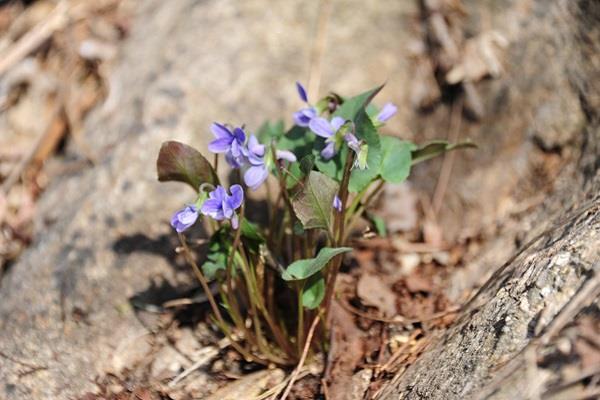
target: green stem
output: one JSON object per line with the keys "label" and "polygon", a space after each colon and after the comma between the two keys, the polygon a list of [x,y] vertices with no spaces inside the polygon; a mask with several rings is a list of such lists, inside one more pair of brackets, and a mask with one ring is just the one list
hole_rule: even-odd
{"label": "green stem", "polygon": [[224,320],[212,293],[208,285],[208,283],[197,264],[193,258],[183,234],[179,234],[178,236],[184,251],[184,256],[188,262],[190,264],[206,295],[212,310],[217,319],[219,327],[229,340],[233,348],[239,352],[246,360],[255,362],[266,365],[267,362],[254,356],[235,341],[228,326]]}

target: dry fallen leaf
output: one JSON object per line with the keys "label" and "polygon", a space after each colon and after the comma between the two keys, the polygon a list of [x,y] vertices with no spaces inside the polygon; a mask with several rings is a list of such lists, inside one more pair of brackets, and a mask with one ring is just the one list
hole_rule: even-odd
{"label": "dry fallen leaf", "polygon": [[357,294],[363,304],[376,307],[387,317],[391,317],[397,314],[395,303],[396,299],[395,293],[391,290],[389,286],[383,282],[380,276],[372,274],[364,274],[359,279],[357,286]]}

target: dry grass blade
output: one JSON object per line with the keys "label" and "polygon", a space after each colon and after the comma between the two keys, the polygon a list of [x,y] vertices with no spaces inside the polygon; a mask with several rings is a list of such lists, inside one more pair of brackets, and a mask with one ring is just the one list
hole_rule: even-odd
{"label": "dry grass blade", "polygon": [[289,382],[284,393],[281,398],[281,400],[285,400],[289,394],[293,385],[295,381],[298,377],[306,359],[314,333],[320,319],[318,314],[313,321],[310,328],[308,333],[303,351],[298,365],[292,374]]}

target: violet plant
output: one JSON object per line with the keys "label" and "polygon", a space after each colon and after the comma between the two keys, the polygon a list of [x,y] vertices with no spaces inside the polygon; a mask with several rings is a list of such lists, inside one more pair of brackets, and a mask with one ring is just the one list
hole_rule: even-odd
{"label": "violet plant", "polygon": [[[208,146],[212,162],[190,146],[172,141],[162,144],[157,163],[159,181],[184,181],[197,192],[195,201],[174,214],[170,222],[180,237],[182,251],[206,293],[211,306],[214,322],[230,340],[233,347],[249,361],[265,364],[290,365],[297,363],[306,349],[327,350],[328,320],[337,275],[346,253],[353,251],[348,245],[354,226],[362,217],[379,229],[382,220],[374,220],[367,211],[385,184],[397,184],[406,180],[413,165],[449,150],[473,146],[470,142],[451,144],[439,140],[420,146],[393,136],[382,135],[379,130],[396,113],[397,107],[388,102],[380,111],[371,102],[383,87],[378,87],[348,99],[332,93],[312,106],[303,85],[297,83],[298,94],[305,106],[293,115],[294,125],[286,132],[283,122],[266,123],[252,135],[245,128],[216,123],[209,127],[215,138]],[[249,221],[245,215],[247,193],[263,186],[269,203],[266,221]],[[187,243],[184,232],[191,230],[198,221],[204,221],[208,234],[206,247],[196,255]],[[235,173],[236,181],[230,186],[220,180],[217,171],[221,155]],[[307,344],[309,327],[317,322],[321,339]],[[211,284],[218,288],[215,296],[210,288]]]}

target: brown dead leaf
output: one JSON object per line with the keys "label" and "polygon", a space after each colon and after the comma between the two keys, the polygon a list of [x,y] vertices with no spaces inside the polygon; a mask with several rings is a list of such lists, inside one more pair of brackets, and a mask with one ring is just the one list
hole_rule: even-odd
{"label": "brown dead leaf", "polygon": [[337,300],[333,300],[331,306],[331,345],[329,356],[327,369],[325,377],[330,381],[328,388],[329,396],[329,400],[343,400],[347,399],[347,391],[350,384],[355,370],[362,360],[364,356],[364,334],[355,324],[353,315],[346,310]]}
{"label": "brown dead leaf", "polygon": [[433,291],[433,284],[431,278],[423,276],[420,274],[416,274],[414,273],[406,277],[404,281],[407,289],[412,293],[417,293],[421,292],[430,293]]}
{"label": "brown dead leaf", "polygon": [[271,370],[264,370],[243,376],[243,377],[221,388],[206,399],[209,400],[230,400],[251,399],[263,393],[264,391],[277,385],[283,381],[285,375],[282,369],[273,369]]}
{"label": "brown dead leaf", "polygon": [[357,294],[363,304],[376,307],[387,317],[391,317],[397,314],[395,303],[396,295],[387,284],[384,283],[379,275],[369,274],[363,274],[359,279],[357,286]]}

